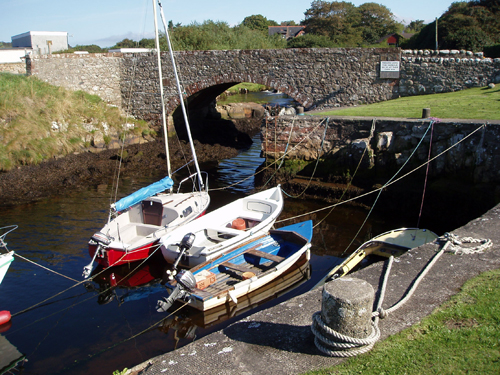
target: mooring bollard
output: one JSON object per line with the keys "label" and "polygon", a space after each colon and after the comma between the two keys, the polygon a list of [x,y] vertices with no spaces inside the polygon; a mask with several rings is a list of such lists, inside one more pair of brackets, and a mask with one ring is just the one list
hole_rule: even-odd
{"label": "mooring bollard", "polygon": [[316,337],[315,343],[319,350],[328,355],[346,357],[369,351],[380,335],[378,328],[372,324],[372,312],[374,300],[374,288],[364,280],[348,277],[332,280],[323,287],[321,311],[314,314],[313,319],[312,330]]}
{"label": "mooring bollard", "polygon": [[429,108],[424,108],[422,112],[422,118],[429,118],[430,116],[431,109]]}

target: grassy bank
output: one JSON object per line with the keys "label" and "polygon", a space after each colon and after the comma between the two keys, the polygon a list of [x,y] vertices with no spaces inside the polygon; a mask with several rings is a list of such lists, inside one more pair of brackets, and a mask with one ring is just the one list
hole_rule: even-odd
{"label": "grassy bank", "polygon": [[[148,128],[145,122],[123,117],[118,108],[108,105],[97,96],[88,94],[82,91],[73,92],[46,83],[34,77],[28,77],[6,73],[0,73],[0,170],[9,170],[20,165],[37,164],[46,159],[65,155],[83,148],[89,145],[93,135],[97,132],[102,132],[102,138],[106,141],[111,133],[115,134],[127,131],[140,133]],[[124,127],[127,123],[134,124],[134,127]]]}
{"label": "grassy bank", "polygon": [[351,358],[340,365],[320,371],[308,372],[307,375],[348,374],[416,374],[491,374],[498,373],[500,366],[500,290],[500,270],[494,270],[483,274],[467,282],[459,293],[421,322],[377,344],[371,352]]}
{"label": "grassy bank", "polygon": [[431,108],[431,117],[444,118],[473,119],[494,120],[500,120],[499,101],[500,103],[500,87],[498,86],[492,89],[486,88],[473,88],[455,92],[426,95],[408,97],[404,97],[379,103],[354,107],[349,107],[331,111],[327,111],[316,113],[317,115],[348,116],[398,117],[405,118],[421,118],[423,108]]}

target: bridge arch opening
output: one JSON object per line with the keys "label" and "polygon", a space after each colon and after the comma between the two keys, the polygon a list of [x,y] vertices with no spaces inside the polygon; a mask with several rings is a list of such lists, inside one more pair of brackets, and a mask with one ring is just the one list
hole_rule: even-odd
{"label": "bridge arch opening", "polygon": [[[242,148],[248,147],[251,143],[251,137],[260,131],[260,127],[264,118],[264,107],[260,104],[242,103],[239,116],[223,116],[217,109],[217,99],[230,88],[243,82],[249,82],[240,80],[230,80],[226,82],[209,85],[205,82],[191,85],[185,88],[185,92],[189,95],[185,100],[185,106],[187,111],[193,138],[203,143],[214,144],[218,143],[223,146]],[[179,106],[179,97],[170,99],[166,104],[167,110],[172,117],[174,127],[180,139],[186,139],[187,137],[181,106]],[[279,91],[277,89],[259,82],[250,82],[261,84],[270,90]],[[295,105],[301,104],[294,100],[289,100]],[[244,110],[246,115],[241,115]]]}

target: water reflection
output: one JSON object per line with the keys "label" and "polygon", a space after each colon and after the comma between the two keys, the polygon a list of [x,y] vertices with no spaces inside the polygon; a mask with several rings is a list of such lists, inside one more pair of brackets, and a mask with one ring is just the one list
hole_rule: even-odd
{"label": "water reflection", "polygon": [[283,93],[278,92],[271,90],[264,90],[266,91],[254,92],[250,92],[243,94],[236,94],[227,96],[217,102],[218,105],[222,105],[226,104],[235,103],[254,102],[258,104],[268,104],[272,106],[278,106],[283,107],[294,106],[299,105],[294,99]]}
{"label": "water reflection", "polygon": [[[263,308],[295,294],[303,293],[316,284],[335,262],[336,256],[344,251],[366,216],[366,211],[360,208],[338,207],[323,221],[328,211],[277,223],[277,227],[309,219],[318,225],[314,231],[311,261],[304,277],[282,290],[285,285],[277,285],[261,297],[253,296],[244,304],[235,307],[227,306],[213,315],[204,315],[186,310],[167,321],[155,309],[157,300],[165,293],[161,284],[162,271],[161,262],[153,262],[130,277],[123,277],[133,269],[113,270],[114,275],[104,274],[90,285],[77,284],[72,280],[81,280],[82,267],[89,262],[87,241],[94,232],[102,227],[107,218],[112,186],[104,184],[84,191],[65,193],[53,198],[31,204],[7,208],[2,211],[3,224],[16,224],[20,226],[9,238],[9,248],[19,254],[61,274],[57,275],[18,258],[12,264],[0,288],[0,308],[15,314],[11,328],[3,334],[29,360],[25,365],[25,373],[69,373],[73,374],[108,373],[132,366],[192,341],[194,336],[201,337],[249,314],[254,308]],[[217,170],[210,171],[212,187],[225,186],[238,178],[237,173],[250,175],[254,173],[260,146],[256,140],[256,145],[236,161],[226,160],[221,162]],[[245,185],[211,192],[211,210],[249,193],[253,186],[252,177]],[[295,217],[322,207],[322,202],[287,199],[280,220]],[[120,185],[118,195],[122,197],[164,176],[153,176],[145,178],[127,178]],[[373,215],[359,239],[361,244],[371,229],[376,234],[393,228],[393,224]],[[271,301],[271,295],[280,297]],[[226,167],[232,171],[226,174]]]}

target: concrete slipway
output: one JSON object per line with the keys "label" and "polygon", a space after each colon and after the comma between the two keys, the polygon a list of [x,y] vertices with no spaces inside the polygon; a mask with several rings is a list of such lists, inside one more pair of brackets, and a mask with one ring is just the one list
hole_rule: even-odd
{"label": "concrete slipway", "polygon": [[[184,347],[149,360],[132,369],[132,374],[163,374],[167,373],[186,374],[239,374],[243,375],[266,374],[299,374],[310,370],[321,369],[337,364],[342,360],[323,355],[314,345],[314,336],[311,331],[312,315],[321,309],[321,287],[265,310],[260,311],[221,330],[204,337]],[[382,333],[382,340],[418,322],[458,291],[465,281],[485,271],[500,268],[500,204],[482,216],[451,232],[460,237],[471,237],[479,239],[491,239],[494,245],[483,253],[468,255],[443,254],[420,284],[412,298],[402,307],[378,323]],[[412,282],[441,247],[437,244],[432,243],[412,250],[394,261],[389,279],[383,306],[388,308],[401,299]],[[384,262],[379,262],[350,275],[368,282],[377,290],[384,270]]]}

